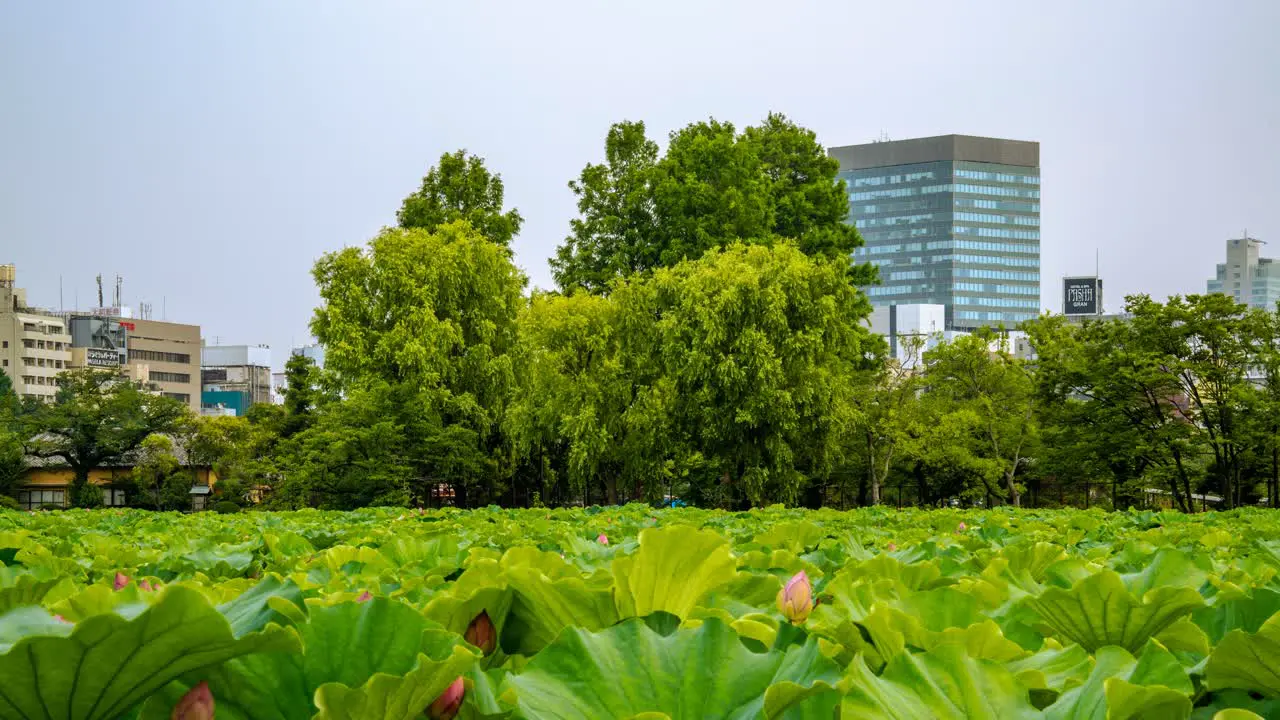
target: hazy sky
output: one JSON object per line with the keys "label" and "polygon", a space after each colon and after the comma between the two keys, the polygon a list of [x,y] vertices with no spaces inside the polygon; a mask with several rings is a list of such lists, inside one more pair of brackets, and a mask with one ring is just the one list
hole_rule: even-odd
{"label": "hazy sky", "polygon": [[125,303],[152,302],[155,318],[200,324],[209,344],[269,343],[280,366],[291,343],[302,344],[317,294],[308,271],[320,253],[365,241],[386,223],[440,153],[462,147],[484,156],[527,221],[513,247],[534,285],[551,286],[546,259],[563,238],[576,207],[566,184],[586,163],[600,161],[608,124],[622,119],[645,120],[653,138],[708,115],[746,125],[777,109],[815,131],[825,146],[961,132],[1041,142],[1043,304],[1058,311],[1061,275],[1090,272],[1099,248],[1108,308],[1118,308],[1124,293],[1201,293],[1228,239],[1247,229],[1280,252],[1280,0],[1000,2],[700,2],[696,0],[494,2],[260,1],[178,2],[0,1],[0,262],[13,262],[33,304],[60,304],[92,305],[95,274],[123,275]]}

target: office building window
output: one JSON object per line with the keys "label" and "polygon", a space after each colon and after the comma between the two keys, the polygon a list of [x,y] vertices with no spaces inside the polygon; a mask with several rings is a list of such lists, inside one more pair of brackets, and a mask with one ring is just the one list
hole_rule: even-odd
{"label": "office building window", "polygon": [[149,381],[156,382],[189,383],[192,375],[184,373],[176,373],[157,371],[149,371]]}
{"label": "office building window", "polygon": [[190,364],[191,358],[190,354],[131,349],[129,353],[130,358],[136,360],[155,361],[186,364]]}

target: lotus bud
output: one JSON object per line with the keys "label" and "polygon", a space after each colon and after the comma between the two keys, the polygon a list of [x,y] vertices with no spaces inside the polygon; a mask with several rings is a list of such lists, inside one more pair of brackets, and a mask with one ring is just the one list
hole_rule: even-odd
{"label": "lotus bud", "polygon": [[140,589],[150,592],[154,590],[153,586],[149,582],[148,580],[144,579],[139,583]]}
{"label": "lotus bud", "polygon": [[174,707],[171,716],[171,720],[212,720],[215,716],[215,702],[207,683],[202,681],[187,692]]}
{"label": "lotus bud", "polygon": [[598,535],[597,540],[598,543],[604,545],[608,545],[609,543],[607,536],[603,533]]}
{"label": "lotus bud", "polygon": [[463,701],[465,693],[464,679],[459,675],[438,698],[431,703],[426,712],[427,717],[433,720],[451,720],[457,715]]}
{"label": "lotus bud", "polygon": [[967,527],[965,523],[962,520],[958,525],[956,529],[956,533],[962,533],[966,531]]}
{"label": "lotus bud", "polygon": [[790,579],[779,592],[777,598],[777,605],[782,614],[793,624],[803,624],[813,609],[814,605],[811,585],[807,575],[804,571],[800,571]]}
{"label": "lotus bud", "polygon": [[495,650],[497,643],[496,630],[486,610],[482,610],[470,623],[465,632],[464,639],[472,645],[480,649],[483,655],[488,656]]}
{"label": "lotus bud", "polygon": [[117,591],[124,589],[127,585],[129,581],[129,577],[117,571],[114,578],[113,589]]}
{"label": "lotus bud", "polygon": [[886,550],[889,552],[894,552],[898,549],[894,542],[890,541],[886,546]]}
{"label": "lotus bud", "polygon": [[362,603],[370,601],[372,597],[371,593],[367,590],[364,590],[357,598],[357,602]]}

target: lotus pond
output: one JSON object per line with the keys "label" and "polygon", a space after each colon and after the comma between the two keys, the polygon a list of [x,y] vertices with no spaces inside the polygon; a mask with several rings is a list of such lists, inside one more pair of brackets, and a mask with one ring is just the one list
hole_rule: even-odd
{"label": "lotus pond", "polygon": [[629,506],[609,509],[303,512],[177,515],[123,510],[0,514],[0,718],[89,719],[132,718],[245,719],[572,718],[1121,718],[1280,718],[1280,514],[1258,509],[1187,516],[1174,512],[802,510],[772,508],[743,513]]}

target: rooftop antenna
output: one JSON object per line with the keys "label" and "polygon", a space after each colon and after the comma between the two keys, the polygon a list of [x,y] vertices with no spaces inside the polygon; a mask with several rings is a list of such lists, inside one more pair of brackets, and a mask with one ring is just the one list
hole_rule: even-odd
{"label": "rooftop antenna", "polygon": [[101,274],[97,274],[96,278],[98,293],[98,307],[103,307],[104,305],[102,283],[102,278]]}
{"label": "rooftop antenna", "polygon": [[63,278],[61,274],[59,277],[59,306],[60,312],[65,312],[64,298],[63,291]]}
{"label": "rooftop antenna", "polygon": [[113,307],[118,308],[121,306],[122,277],[117,273],[116,278]]}

